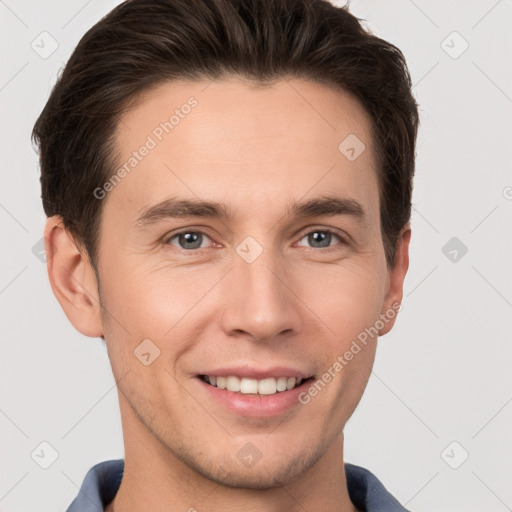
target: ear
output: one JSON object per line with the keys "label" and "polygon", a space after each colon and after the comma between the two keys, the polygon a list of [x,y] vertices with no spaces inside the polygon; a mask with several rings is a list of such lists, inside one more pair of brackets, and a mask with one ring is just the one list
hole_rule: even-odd
{"label": "ear", "polygon": [[409,244],[411,236],[410,224],[408,223],[399,233],[395,249],[395,256],[392,266],[389,270],[387,292],[383,304],[383,308],[381,311],[381,319],[384,319],[384,327],[378,331],[380,336],[387,334],[392,328],[396,320],[396,317],[401,306],[403,295],[403,284],[409,265]]}
{"label": "ear", "polygon": [[48,275],[52,289],[67,317],[76,329],[83,334],[90,337],[100,337],[103,333],[97,279],[86,250],[82,246],[79,250],[73,238],[64,226],[62,216],[54,216],[47,219],[44,231],[45,246]]}

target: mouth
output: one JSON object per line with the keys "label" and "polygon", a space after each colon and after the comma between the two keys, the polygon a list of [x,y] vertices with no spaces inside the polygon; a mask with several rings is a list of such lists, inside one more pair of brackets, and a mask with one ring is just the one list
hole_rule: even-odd
{"label": "mouth", "polygon": [[276,419],[294,410],[298,412],[304,409],[299,397],[313,381],[315,377],[288,369],[260,372],[245,368],[237,372],[223,371],[216,371],[217,375],[199,374],[195,379],[206,399],[222,410],[229,413],[235,417]]}
{"label": "mouth", "polygon": [[314,374],[287,365],[265,368],[243,364],[236,366],[212,369],[203,369],[195,378],[198,388],[208,402],[224,411],[228,412],[236,417],[259,418],[266,418],[270,419],[278,417],[293,410],[301,411],[302,404],[300,397],[315,379]]}
{"label": "mouth", "polygon": [[206,383],[221,390],[226,390],[234,393],[246,395],[274,395],[295,389],[300,387],[308,381],[312,381],[314,377],[303,378],[298,376],[296,377],[290,377],[282,376],[259,379],[231,375],[223,376],[217,376],[199,375],[198,377]]}

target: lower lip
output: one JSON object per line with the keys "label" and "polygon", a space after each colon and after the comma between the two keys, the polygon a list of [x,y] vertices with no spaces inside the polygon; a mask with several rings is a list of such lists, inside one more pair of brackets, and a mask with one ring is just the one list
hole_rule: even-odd
{"label": "lower lip", "polygon": [[298,397],[309,385],[313,378],[304,380],[301,385],[290,390],[275,393],[271,395],[245,394],[230,391],[218,388],[205,382],[201,377],[197,377],[197,379],[204,390],[215,400],[231,412],[238,415],[249,417],[269,417],[281,415],[297,405],[302,405]]}

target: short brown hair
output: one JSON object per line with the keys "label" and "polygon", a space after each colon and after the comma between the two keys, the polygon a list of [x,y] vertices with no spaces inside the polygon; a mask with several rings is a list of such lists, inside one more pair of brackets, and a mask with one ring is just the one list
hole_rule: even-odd
{"label": "short brown hair", "polygon": [[102,203],[92,192],[104,183],[114,170],[116,150],[115,131],[121,115],[139,94],[165,81],[176,79],[217,79],[232,73],[261,83],[285,77],[297,77],[344,89],[357,97],[371,116],[374,145],[377,150],[382,234],[387,264],[392,264],[398,234],[410,219],[416,136],[418,125],[418,109],[411,90],[411,80],[403,54],[393,45],[369,33],[346,7],[337,7],[325,0],[128,0],[116,7],[83,36],[54,87],[47,103],[35,124],[32,137],[39,147],[43,207],[47,216],[62,215],[65,227],[86,248],[95,270]]}

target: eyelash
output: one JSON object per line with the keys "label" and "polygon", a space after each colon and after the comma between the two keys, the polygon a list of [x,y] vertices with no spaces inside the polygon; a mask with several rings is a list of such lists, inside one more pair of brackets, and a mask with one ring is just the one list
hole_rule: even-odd
{"label": "eyelash", "polygon": [[327,228],[322,229],[313,229],[302,234],[299,240],[301,240],[310,234],[318,232],[322,233],[326,233],[338,238],[339,242],[336,244],[332,245],[322,248],[306,247],[307,249],[316,250],[321,250],[325,252],[336,251],[334,250],[339,250],[340,246],[345,246],[349,245],[348,236],[341,235],[338,231]]}
{"label": "eyelash", "polygon": [[[329,252],[338,249],[338,245],[349,245],[348,239],[340,234],[339,232],[332,229],[326,228],[320,229],[316,228],[302,234],[299,239],[299,241],[301,240],[310,234],[318,232],[333,235],[340,240],[339,244],[322,248],[306,247],[307,249],[316,250],[316,251],[321,250],[324,252]],[[164,243],[171,246],[170,241],[183,234],[191,233],[204,235],[212,240],[212,239],[208,234],[203,231],[192,229],[187,229],[175,233],[170,236],[166,235],[164,238]],[[181,252],[189,254],[195,254],[207,248],[188,249],[184,249],[180,247],[172,246]]]}

